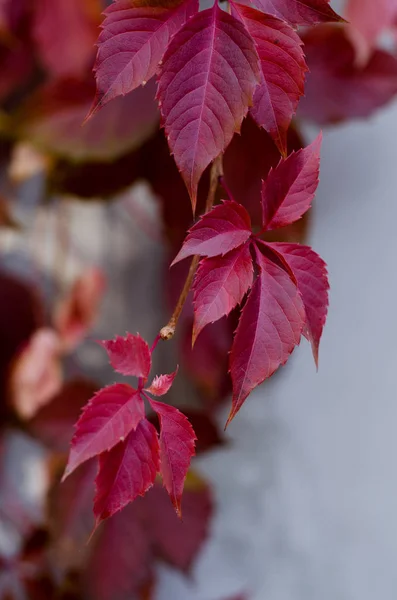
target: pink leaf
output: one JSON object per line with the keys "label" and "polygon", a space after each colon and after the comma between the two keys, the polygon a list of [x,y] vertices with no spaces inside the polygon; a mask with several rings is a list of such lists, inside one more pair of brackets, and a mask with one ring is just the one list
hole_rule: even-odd
{"label": "pink leaf", "polygon": [[307,147],[292,153],[286,159],[282,159],[276,168],[271,170],[267,178],[262,185],[263,228],[270,230],[288,225],[299,219],[310,207],[318,185],[320,158],[320,150],[322,138],[321,132],[314,142]]}
{"label": "pink leaf", "polygon": [[392,27],[397,16],[397,2],[394,0],[364,0],[348,0],[346,7],[346,17],[349,23],[352,27],[352,35],[357,44],[357,48],[363,63],[367,59],[371,49],[374,46],[382,32]]}
{"label": "pink leaf", "polygon": [[168,374],[157,376],[155,376],[149,388],[145,390],[155,396],[161,396],[167,393],[171,387],[176,376],[178,372],[178,367],[172,374]]}
{"label": "pink leaf", "polygon": [[70,291],[58,306],[54,316],[54,325],[58,332],[62,340],[65,349],[72,350],[84,337],[92,326],[98,313],[104,290],[105,280],[101,270],[94,268],[85,270],[75,282]]}
{"label": "pink leaf", "polygon": [[147,342],[138,334],[135,336],[127,332],[126,337],[116,336],[114,340],[104,340],[99,343],[104,346],[108,353],[111,364],[116,371],[127,376],[134,376],[146,379],[151,369],[151,354]]}
{"label": "pink leaf", "polygon": [[307,70],[300,38],[287,23],[249,7],[233,3],[233,7],[244,23],[255,43],[260,60],[261,72],[261,82],[254,93],[254,104],[250,112],[258,124],[270,134],[282,154],[286,154],[287,148],[287,141],[286,136],[292,117],[295,113],[300,98],[303,94],[305,74]]}
{"label": "pink leaf", "polygon": [[305,327],[303,331],[304,335],[308,338],[311,343],[314,357],[317,366],[318,364],[318,350],[321,336],[326,319],[328,308],[328,293],[329,287],[326,264],[311,248],[303,245],[283,243],[266,244],[284,257],[292,271],[297,281],[297,286],[302,298],[304,304],[306,316]]}
{"label": "pink leaf", "polygon": [[153,484],[160,464],[158,436],[155,427],[144,418],[139,423],[136,429],[130,432],[126,440],[118,444],[107,453],[103,453],[99,458],[100,468],[96,481],[97,492],[94,503],[94,511],[97,521],[97,525],[103,520],[120,510],[139,496],[143,496]]}
{"label": "pink leaf", "polygon": [[191,459],[195,452],[195,443],[196,437],[193,429],[187,418],[178,410],[171,406],[148,398],[153,409],[158,415],[160,422],[160,444],[161,466],[161,473],[164,485],[169,495],[178,515],[181,516],[181,501],[185,479],[189,468]]}
{"label": "pink leaf", "polygon": [[323,22],[334,21],[342,21],[341,17],[335,13],[329,4],[330,0],[254,0],[255,5],[266,13],[273,15],[294,25],[311,25]]}
{"label": "pink leaf", "polygon": [[198,11],[198,0],[173,1],[167,7],[161,6],[157,0],[142,2],[135,0],[116,0],[105,12],[106,17],[102,25],[102,31],[98,40],[98,52],[95,68],[97,83],[97,91],[90,116],[112,99],[120,95],[125,95],[140,85],[144,85],[154,75],[172,36],[177,32],[187,19]]}
{"label": "pink leaf", "polygon": [[259,79],[258,58],[253,41],[241,22],[222,10],[216,1],[213,8],[205,10],[192,17],[172,39],[164,58],[159,80],[158,97],[167,137],[177,165],[185,182],[195,210],[198,182],[205,169],[229,144],[235,131],[239,131],[243,119],[252,103],[253,94]]}
{"label": "pink leaf", "polygon": [[139,423],[145,416],[143,402],[138,392],[126,384],[114,384],[99,391],[86,406],[76,426],[76,431],[71,444],[71,448],[68,462],[63,479],[69,475],[82,463],[92,457],[109,450],[126,437],[132,429],[136,429]]}
{"label": "pink leaf", "polygon": [[274,373],[279,366],[285,364],[295,346],[299,343],[305,320],[305,314],[302,300],[295,285],[286,270],[256,248],[256,259],[260,271],[242,312],[230,355],[230,369],[233,385],[233,393],[232,408],[226,425],[232,420],[251,391]]}
{"label": "pink leaf", "polygon": [[44,406],[49,403],[60,390],[62,386],[61,353],[61,345],[59,337],[54,330],[47,328],[41,328],[34,333],[28,344],[22,351],[13,364],[10,373],[9,388],[12,404],[20,416],[24,419],[30,419]]}
{"label": "pink leaf", "polygon": [[180,251],[172,263],[172,265],[189,256],[196,255],[200,255],[210,257],[223,255],[245,243],[251,235],[251,223],[250,218],[245,208],[241,205],[233,201],[224,201],[223,204],[217,206],[207,213],[190,229],[188,234]]}
{"label": "pink leaf", "polygon": [[381,50],[374,50],[365,66],[357,64],[356,51],[348,37],[346,28],[335,26],[320,26],[302,35],[309,71],[305,88],[305,96],[299,104],[298,115],[320,124],[335,123],[348,119],[367,117],[390,101],[397,94],[397,61],[394,56]]}
{"label": "pink leaf", "polygon": [[196,274],[193,288],[194,294],[194,324],[192,338],[193,344],[201,331],[206,325],[215,321],[230,313],[233,308],[242,301],[245,295],[252,284],[253,276],[253,266],[249,244],[245,244],[244,246],[231,251],[222,257],[207,258],[202,261]]}

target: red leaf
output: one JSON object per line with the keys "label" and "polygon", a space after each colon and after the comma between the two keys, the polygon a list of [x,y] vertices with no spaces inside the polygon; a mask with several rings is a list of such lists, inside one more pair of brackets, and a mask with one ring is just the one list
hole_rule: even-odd
{"label": "red leaf", "polygon": [[92,103],[92,98],[95,92],[95,82],[90,76],[83,80],[69,79],[51,82],[39,88],[35,93],[31,94],[18,113],[14,122],[16,134],[36,146],[41,150],[61,156],[74,162],[101,161],[112,161],[137,148],[152,135],[158,126],[159,116],[157,104],[155,100],[155,84],[151,82],[143,88],[138,88],[126,97],[119,97],[101,111],[82,127],[82,123]]}
{"label": "red leaf", "polygon": [[112,99],[120,95],[124,95],[141,85],[146,83],[155,73],[171,38],[190,17],[198,11],[198,0],[173,1],[167,7],[161,6],[157,0],[151,0],[144,2],[137,0],[116,0],[105,12],[106,17],[102,25],[103,30],[98,38],[98,52],[95,68],[97,83],[97,91],[90,116]]}
{"label": "red leaf", "polygon": [[172,153],[185,182],[195,209],[198,183],[205,169],[229,144],[235,131],[239,131],[243,119],[252,101],[253,94],[259,79],[258,59],[254,44],[241,22],[219,8],[217,1],[212,8],[203,11],[192,17],[172,39],[165,56],[159,80],[158,97],[166,133]]}
{"label": "red leaf", "polygon": [[326,264],[311,248],[303,245],[283,243],[266,244],[278,253],[280,253],[287,262],[293,273],[297,281],[297,286],[302,298],[304,304],[306,316],[305,327],[303,331],[304,335],[308,338],[312,346],[313,354],[317,367],[318,365],[318,352],[320,340],[326,319],[328,308],[328,293],[329,287]]}
{"label": "red leaf", "polygon": [[254,0],[255,4],[266,13],[269,13],[294,25],[311,25],[324,22],[333,21],[342,21],[341,17],[335,13],[329,4],[330,0]]}
{"label": "red leaf", "polygon": [[144,418],[139,423],[136,429],[130,432],[126,440],[118,444],[108,452],[101,455],[99,459],[100,469],[96,481],[97,492],[94,503],[94,513],[97,520],[96,525],[105,519],[113,515],[139,496],[143,496],[153,484],[160,465],[159,446],[157,432],[154,426]]}
{"label": "red leaf", "polygon": [[153,566],[153,558],[151,540],[144,522],[136,510],[136,504],[129,506],[123,511],[104,523],[102,530],[98,534],[97,539],[92,540],[94,545],[86,567],[83,572],[85,587],[88,591],[88,597],[97,600],[131,600],[139,587],[147,581],[150,577]]}
{"label": "red leaf", "polygon": [[318,185],[320,158],[320,150],[322,138],[321,132],[314,142],[309,146],[291,154],[286,159],[282,159],[276,168],[272,169],[263,184],[262,189],[263,226],[267,231],[291,224],[300,218],[310,207]]}
{"label": "red leaf", "polygon": [[232,420],[251,391],[257,386],[272,375],[279,366],[285,364],[295,346],[299,343],[305,319],[305,314],[302,300],[295,285],[286,271],[256,248],[256,258],[260,273],[254,285],[242,312],[230,355],[230,369],[233,385],[233,393],[232,408],[226,425]]}
{"label": "red leaf", "polygon": [[244,23],[255,43],[260,60],[261,72],[261,82],[255,92],[251,113],[258,124],[264,128],[272,137],[282,154],[287,154],[287,140],[286,135],[300,98],[303,94],[305,74],[307,70],[300,38],[289,25],[277,18],[264,14],[259,11],[249,7],[233,3],[233,7]]}
{"label": "red leaf", "polygon": [[253,266],[249,244],[245,244],[244,246],[231,251],[222,257],[203,259],[196,274],[193,287],[194,295],[194,322],[192,338],[193,345],[201,331],[206,325],[213,322],[230,313],[233,308],[242,301],[252,284],[253,276]]}
{"label": "red leaf", "polygon": [[126,337],[116,336],[114,340],[104,340],[99,343],[104,346],[108,353],[110,362],[114,369],[121,374],[128,376],[134,376],[145,379],[148,377],[151,367],[151,354],[147,342],[138,334],[135,336],[127,332]]}
{"label": "red leaf", "polygon": [[190,229],[188,234],[180,251],[172,263],[172,265],[189,256],[198,255],[210,257],[223,255],[245,243],[251,235],[251,223],[250,218],[245,208],[236,202],[229,200],[217,206],[207,213]]}
{"label": "red leaf", "polygon": [[325,26],[321,26],[310,31],[303,36],[306,57],[309,69],[305,89],[305,96],[300,102],[298,114],[319,124],[336,123],[347,119],[367,117],[391,100],[397,92],[397,61],[392,55],[380,50],[374,51],[365,66],[358,65],[354,48],[347,36],[346,28]]}
{"label": "red leaf", "polygon": [[93,49],[98,33],[98,28],[101,9],[101,2],[97,0],[42,0],[36,0],[34,4],[35,15],[34,17],[33,34],[45,67],[56,77],[75,76],[83,76],[90,66],[93,55]]}
{"label": "red leaf", "polygon": [[195,452],[194,448],[196,437],[192,427],[186,417],[178,410],[171,406],[148,398],[153,409],[158,415],[160,422],[160,439],[161,473],[163,482],[178,515],[181,516],[181,501],[185,479],[189,468],[191,459]]}
{"label": "red leaf", "polygon": [[131,430],[135,430],[145,415],[143,402],[138,392],[126,384],[115,384],[98,391],[85,408],[76,426],[76,431],[71,444],[71,448],[68,462],[63,479],[72,473],[80,464],[93,457],[112,448],[127,436]]}
{"label": "red leaf", "polygon": [[145,390],[155,396],[161,396],[167,393],[171,387],[176,376],[178,371],[178,367],[172,374],[161,375],[159,376],[155,376],[149,388]]}
{"label": "red leaf", "polygon": [[213,509],[212,497],[208,485],[193,473],[189,472],[183,496],[183,520],[178,519],[174,511],[164,488],[155,484],[144,500],[148,515],[148,526],[153,542],[156,553],[159,557],[171,564],[179,570],[188,571],[207,537],[209,532],[210,519]]}
{"label": "red leaf", "polygon": [[87,380],[81,379],[78,379],[65,383],[57,396],[48,404],[41,409],[29,423],[29,430],[44,443],[57,452],[67,452],[73,435],[73,426],[79,418],[81,411],[84,406],[92,397],[98,389],[97,385]]}

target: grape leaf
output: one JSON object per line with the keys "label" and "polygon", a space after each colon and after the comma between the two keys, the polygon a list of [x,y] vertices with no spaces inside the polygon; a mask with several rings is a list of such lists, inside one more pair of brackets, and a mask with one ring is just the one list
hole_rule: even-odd
{"label": "grape leaf", "polygon": [[167,393],[171,387],[176,376],[178,372],[178,368],[171,374],[162,375],[158,376],[155,376],[149,388],[146,389],[146,391],[156,396],[161,396]]}
{"label": "grape leaf", "polygon": [[330,0],[254,0],[254,4],[266,13],[273,15],[294,25],[313,25],[319,23],[331,21],[344,21],[340,16],[336,14],[329,4]]}
{"label": "grape leaf", "polygon": [[381,50],[375,50],[370,56],[368,62],[364,65],[357,64],[356,53],[345,28],[334,26],[320,26],[302,35],[309,69],[305,89],[305,95],[299,104],[298,115],[320,124],[338,123],[348,119],[367,117],[391,100],[397,94],[397,61],[394,56]]}
{"label": "grape leaf", "polygon": [[191,459],[195,452],[195,443],[196,437],[194,431],[187,418],[178,410],[171,406],[148,398],[151,406],[158,416],[160,423],[160,451],[161,461],[160,470],[165,488],[170,496],[172,502],[178,515],[181,516],[181,501],[184,483],[190,464]]}
{"label": "grape leaf", "polygon": [[104,13],[106,17],[102,25],[102,31],[98,40],[98,50],[95,68],[97,83],[97,92],[89,117],[108,102],[119,95],[125,95],[140,85],[144,85],[155,73],[171,38],[189,18],[198,11],[198,0],[174,1],[163,7],[157,0],[141,1],[143,0],[116,0]]}
{"label": "grape leaf", "polygon": [[126,384],[115,384],[99,390],[85,408],[76,426],[76,431],[72,441],[69,458],[63,480],[75,470],[80,464],[93,457],[112,448],[127,436],[131,430],[135,430],[145,415],[143,402],[138,392]]}
{"label": "grape leaf", "polygon": [[34,9],[33,37],[38,47],[39,53],[44,65],[54,77],[79,77],[84,75],[90,67],[93,57],[93,49],[98,33],[101,8],[101,0],[40,0],[36,0],[33,5]]}
{"label": "grape leaf", "polygon": [[292,153],[286,159],[282,159],[277,167],[271,170],[267,178],[263,183],[262,189],[263,226],[267,231],[288,225],[297,220],[309,209],[317,188],[319,179],[320,151],[322,137],[321,132],[313,143],[307,147]]}
{"label": "grape leaf", "polygon": [[285,364],[295,346],[299,343],[305,320],[304,306],[297,288],[284,268],[256,248],[256,261],[260,272],[243,309],[233,343],[230,356],[230,369],[233,385],[232,409],[228,418],[227,426],[234,417],[251,391],[257,386],[272,375],[279,366]]}
{"label": "grape leaf", "polygon": [[253,278],[253,264],[248,243],[241,247],[233,250],[222,257],[218,257],[203,259],[197,271],[194,283],[194,322],[192,338],[193,344],[201,331],[206,325],[215,321],[228,314],[236,305],[240,304],[252,284]]}
{"label": "grape leaf", "polygon": [[304,304],[306,316],[305,326],[303,333],[311,343],[314,357],[316,365],[318,366],[318,354],[319,344],[327,314],[328,306],[328,293],[329,287],[326,264],[311,248],[303,245],[283,243],[272,243],[267,245],[280,254],[285,259],[292,271],[297,281],[297,286],[302,298]]}
{"label": "grape leaf", "polygon": [[133,376],[146,379],[149,374],[151,366],[151,354],[147,342],[138,334],[135,336],[127,332],[126,337],[116,336],[114,340],[103,340],[99,342],[107,350],[112,367],[118,372],[127,376]]}
{"label": "grape leaf", "polygon": [[159,78],[158,96],[160,108],[169,145],[189,192],[194,210],[196,205],[198,183],[205,169],[229,144],[235,131],[239,131],[243,119],[252,103],[253,94],[259,79],[258,56],[252,39],[240,21],[223,11],[216,1],[213,8],[200,12],[189,20],[174,36],[164,57]]}
{"label": "grape leaf", "polygon": [[287,23],[270,15],[266,15],[255,9],[235,3],[233,7],[244,23],[255,43],[259,57],[261,69],[261,82],[255,92],[251,113],[258,124],[262,127],[271,135],[282,154],[287,154],[287,140],[286,135],[293,115],[295,114],[300,97],[303,95],[305,74],[307,70],[303,52],[301,39]]}
{"label": "grape leaf", "polygon": [[160,452],[157,432],[154,426],[144,418],[139,423],[136,429],[130,432],[125,442],[121,442],[112,448],[109,452],[102,454],[99,459],[100,468],[96,481],[97,492],[94,503],[94,511],[97,525],[103,520],[111,516],[131,502],[139,495],[143,496],[153,484],[160,465]]}
{"label": "grape leaf", "polygon": [[200,255],[209,257],[223,255],[240,246],[251,236],[251,222],[248,214],[244,207],[234,201],[228,200],[217,206],[207,213],[190,229],[183,245],[180,251],[172,263],[172,265],[189,256],[196,255]]}

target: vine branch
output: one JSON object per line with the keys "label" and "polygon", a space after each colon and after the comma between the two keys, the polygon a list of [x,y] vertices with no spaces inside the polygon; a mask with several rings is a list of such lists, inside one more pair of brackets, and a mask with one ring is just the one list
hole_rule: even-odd
{"label": "vine branch", "polygon": [[[192,284],[194,277],[200,258],[198,255],[193,257],[186,280],[172,315],[168,323],[160,331],[159,335],[161,339],[166,341],[172,339],[175,333],[177,324]],[[219,155],[214,161],[211,168],[209,189],[206,201],[205,213],[209,212],[214,204],[215,196],[219,180],[223,176],[222,161],[222,155]]]}

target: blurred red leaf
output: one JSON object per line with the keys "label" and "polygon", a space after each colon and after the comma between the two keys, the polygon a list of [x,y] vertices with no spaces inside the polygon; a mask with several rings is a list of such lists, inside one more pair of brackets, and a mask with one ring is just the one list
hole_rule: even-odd
{"label": "blurred red leaf", "polygon": [[377,42],[380,35],[386,30],[392,27],[397,17],[397,4],[396,0],[365,0],[348,0],[345,9],[347,19],[352,29],[351,33],[353,40],[356,44],[359,55],[359,60],[362,64],[367,60],[371,50]]}
{"label": "blurred red leaf", "polygon": [[98,313],[101,300],[103,296],[105,284],[105,279],[102,271],[96,268],[89,268],[78,277],[67,294],[58,305],[55,311],[53,318],[54,326],[60,337],[65,350],[71,351],[81,342],[93,325]]}
{"label": "blurred red leaf", "polygon": [[90,75],[86,80],[65,79],[49,83],[30,96],[28,100],[15,116],[15,131],[18,136],[29,141],[43,150],[76,161],[111,161],[141,145],[157,128],[159,120],[157,105],[154,98],[155,86],[153,82],[135,90],[126,96],[116,99],[91,119],[83,127],[82,124],[90,106],[95,90],[95,84]]}
{"label": "blurred red leaf", "polygon": [[342,19],[333,10],[330,5],[330,0],[255,0],[255,4],[266,13],[269,13],[294,25],[310,25],[330,21],[338,21]]}
{"label": "blurred red leaf", "polygon": [[74,426],[77,421],[84,406],[93,396],[99,387],[94,383],[83,379],[77,379],[72,381],[65,383],[59,393],[52,399],[50,403],[40,409],[29,423],[29,428],[32,433],[52,449],[61,452],[67,452],[74,432]]}
{"label": "blurred red leaf", "polygon": [[397,59],[389,53],[379,50],[374,50],[365,66],[357,65],[354,47],[348,37],[346,27],[329,26],[323,25],[308,31],[303,36],[306,57],[309,68],[305,89],[305,97],[301,100],[297,114],[320,124],[338,123],[347,119],[368,117],[376,110],[390,101],[397,92]]}
{"label": "blurred red leaf", "polygon": [[0,66],[2,74],[0,80],[0,101],[6,100],[10,95],[24,87],[28,83],[33,71],[34,64],[31,47],[23,40],[19,40],[10,44],[6,43],[0,43]]}
{"label": "blurred red leaf", "polygon": [[55,77],[80,77],[87,73],[93,61],[94,55],[94,46],[99,33],[100,16],[102,7],[101,0],[35,0],[34,9],[33,35],[42,61],[47,70]]}
{"label": "blurred red leaf", "polygon": [[187,478],[182,502],[183,514],[183,520],[178,519],[173,510],[165,490],[159,485],[154,486],[145,499],[145,508],[147,512],[147,524],[154,547],[156,555],[184,572],[189,570],[208,534],[209,523],[213,509],[211,493],[207,485],[197,476],[190,472]]}

